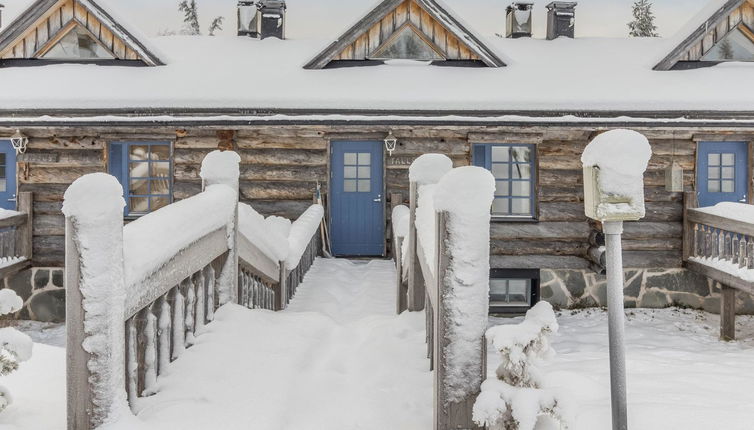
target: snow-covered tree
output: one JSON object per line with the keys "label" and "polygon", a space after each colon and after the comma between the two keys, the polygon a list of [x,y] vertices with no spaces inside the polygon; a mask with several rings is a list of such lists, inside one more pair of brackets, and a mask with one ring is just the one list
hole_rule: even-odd
{"label": "snow-covered tree", "polygon": [[191,35],[201,35],[198,14],[198,9],[196,0],[182,0],[179,4],[179,11],[184,14],[184,34]]}
{"label": "snow-covered tree", "polygon": [[554,352],[550,346],[549,336],[559,329],[551,304],[541,301],[527,313],[524,322],[518,325],[505,325],[494,327],[487,331],[487,337],[501,356],[501,363],[496,371],[496,378],[490,378],[482,384],[482,391],[474,404],[473,417],[476,423],[491,430],[533,430],[540,415],[546,415],[559,422],[562,428],[566,428],[566,420],[561,401],[555,393],[542,387],[544,376],[537,368],[540,362],[552,356]]}
{"label": "snow-covered tree", "polygon": [[209,28],[208,32],[209,36],[214,36],[215,31],[221,31],[222,29],[223,22],[225,18],[221,16],[219,16],[215,18],[214,19],[210,25]]}
{"label": "snow-covered tree", "polygon": [[733,48],[732,44],[729,38],[724,38],[724,40],[720,43],[720,47],[721,55],[723,59],[730,60],[734,59],[735,54]]}
{"label": "snow-covered tree", "polygon": [[[181,0],[178,6],[179,11],[184,14],[184,27],[180,33],[186,35],[201,35],[198,11],[198,6],[196,0]],[[216,31],[221,31],[223,23],[225,19],[223,16],[218,16],[213,19],[209,27],[208,33],[210,36],[214,36]],[[177,33],[169,30],[164,30],[160,35],[172,35]]]}
{"label": "snow-covered tree", "polygon": [[655,17],[652,8],[652,4],[650,0],[636,0],[633,5],[633,14],[634,20],[628,24],[630,31],[629,35],[633,37],[659,37],[655,23]]}
{"label": "snow-covered tree", "polygon": [[[25,334],[11,327],[0,329],[0,376],[5,376],[18,369],[19,363],[27,360],[31,358],[33,343],[31,339]],[[0,291],[0,315],[5,315],[17,312],[22,308],[23,302],[19,296],[13,291],[8,289],[4,289]],[[4,387],[0,386],[0,411],[4,410],[6,407],[12,403],[12,398],[8,390]]]}

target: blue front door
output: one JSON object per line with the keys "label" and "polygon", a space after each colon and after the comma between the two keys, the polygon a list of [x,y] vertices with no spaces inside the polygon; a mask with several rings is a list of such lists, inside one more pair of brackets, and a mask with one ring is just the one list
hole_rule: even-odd
{"label": "blue front door", "polygon": [[16,210],[16,153],[9,140],[0,140],[0,208],[12,210]]}
{"label": "blue front door", "polygon": [[744,142],[701,142],[699,146],[697,167],[697,187],[699,206],[704,207],[713,206],[721,202],[739,202],[748,203],[749,175],[748,163],[749,155],[748,144]]}
{"label": "blue front door", "polygon": [[385,249],[385,222],[383,188],[383,142],[332,142],[330,219],[333,253],[338,256],[383,256]]}

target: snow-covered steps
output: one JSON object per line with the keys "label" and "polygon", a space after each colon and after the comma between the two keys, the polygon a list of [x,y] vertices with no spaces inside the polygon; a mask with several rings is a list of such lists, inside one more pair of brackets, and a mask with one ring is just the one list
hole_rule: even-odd
{"label": "snow-covered steps", "polygon": [[277,313],[227,305],[217,312],[215,321],[199,334],[191,351],[172,364],[168,373],[158,379],[158,395],[138,400],[137,417],[112,424],[107,430],[149,430],[179,428],[186,430],[216,428],[221,422],[224,429],[333,429],[416,430],[432,428],[432,381],[426,357],[423,313],[405,313],[396,317],[394,310],[394,264],[389,261],[357,262],[319,259],[306,276],[288,310]]}

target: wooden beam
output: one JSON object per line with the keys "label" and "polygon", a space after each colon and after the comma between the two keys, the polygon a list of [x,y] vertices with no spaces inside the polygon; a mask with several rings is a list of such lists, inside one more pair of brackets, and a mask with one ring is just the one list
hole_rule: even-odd
{"label": "wooden beam", "polygon": [[723,285],[721,285],[721,313],[720,311],[721,329],[720,334],[721,340],[728,341],[735,340],[735,323],[736,311],[735,307],[736,303],[736,289]]}
{"label": "wooden beam", "polygon": [[20,225],[16,228],[16,252],[17,256],[22,256],[31,261],[33,257],[33,193],[29,192],[19,192],[17,200],[17,207],[18,211],[22,212],[26,218],[24,223]]}
{"label": "wooden beam", "polygon": [[423,277],[418,252],[418,232],[416,226],[416,215],[418,204],[418,184],[411,181],[410,188],[410,215],[408,255],[408,307],[410,311],[420,311],[424,309],[425,289],[425,281]]}

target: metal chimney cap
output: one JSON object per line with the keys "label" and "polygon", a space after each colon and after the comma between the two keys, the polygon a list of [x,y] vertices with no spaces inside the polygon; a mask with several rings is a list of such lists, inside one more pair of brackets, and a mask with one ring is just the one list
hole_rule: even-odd
{"label": "metal chimney cap", "polygon": [[533,2],[514,2],[506,8],[508,11],[517,10],[525,10],[532,9],[534,4]]}
{"label": "metal chimney cap", "polygon": [[550,3],[545,7],[549,10],[558,9],[575,9],[578,4],[577,2],[554,1]]}
{"label": "metal chimney cap", "polygon": [[258,4],[260,8],[287,9],[286,1],[282,0],[260,0]]}

